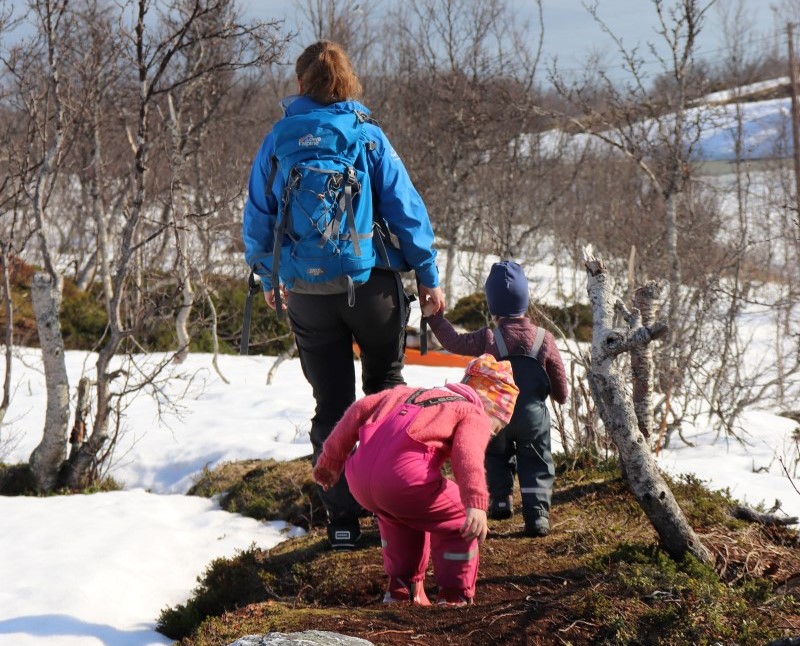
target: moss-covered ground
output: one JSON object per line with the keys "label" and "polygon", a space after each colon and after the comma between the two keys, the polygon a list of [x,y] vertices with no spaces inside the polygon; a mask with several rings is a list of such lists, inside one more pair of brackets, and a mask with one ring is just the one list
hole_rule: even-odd
{"label": "moss-covered ground", "polygon": [[[194,493],[221,494],[224,506],[262,518],[292,518],[309,529],[308,535],[286,541],[267,551],[254,547],[232,558],[210,563],[188,603],[163,610],[158,629],[184,646],[223,645],[247,634],[314,629],[340,632],[386,645],[503,644],[562,644],[765,645],[775,639],[800,636],[800,603],[794,593],[800,574],[797,532],[736,521],[727,512],[734,503],[723,493],[712,493],[692,477],[671,484],[692,526],[717,558],[713,568],[689,558],[676,563],[657,546],[655,532],[620,478],[614,464],[588,463],[557,475],[550,536],[532,539],[523,535],[521,517],[491,522],[491,537],[482,545],[476,604],[465,609],[415,607],[405,604],[386,606],[381,602],[385,582],[377,528],[373,518],[363,519],[364,535],[357,551],[337,554],[327,550],[318,498],[310,482],[310,462],[301,459],[290,463],[254,462],[226,465],[203,476]],[[425,584],[429,597],[435,597],[436,585],[430,572]]]}

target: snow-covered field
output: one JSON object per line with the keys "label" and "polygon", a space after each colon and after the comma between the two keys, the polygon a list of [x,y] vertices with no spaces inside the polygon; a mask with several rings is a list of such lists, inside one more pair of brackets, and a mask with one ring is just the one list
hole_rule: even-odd
{"label": "snow-covered field", "polygon": [[[272,385],[264,385],[271,357],[220,357],[220,368],[231,384],[225,384],[211,368],[211,355],[191,355],[183,366],[175,367],[160,396],[183,394],[180,410],[159,417],[156,398],[138,397],[127,411],[125,429],[110,474],[126,486],[122,492],[44,498],[0,497],[0,555],[0,646],[139,646],[171,643],[153,630],[160,609],[187,600],[209,561],[255,544],[265,549],[300,531],[280,523],[262,523],[220,510],[213,501],[182,495],[201,471],[225,461],[254,458],[288,459],[309,454],[308,423],[314,402],[297,360],[283,362]],[[791,434],[798,424],[764,411],[747,411],[747,445],[728,440],[702,427],[684,429],[684,437],[696,446],[690,448],[675,437],[659,462],[670,473],[692,472],[715,487],[727,487],[740,499],[769,507],[779,498],[787,514],[800,515],[800,496],[782,470],[779,457],[788,465],[797,458],[797,445]],[[44,381],[36,351],[24,349],[13,365],[14,399],[0,439],[6,448],[5,462],[25,461],[39,439],[43,421]],[[404,372],[407,382],[429,387],[460,378],[460,369],[408,366]],[[86,357],[84,353],[68,352],[67,359],[71,380],[76,381]]]}

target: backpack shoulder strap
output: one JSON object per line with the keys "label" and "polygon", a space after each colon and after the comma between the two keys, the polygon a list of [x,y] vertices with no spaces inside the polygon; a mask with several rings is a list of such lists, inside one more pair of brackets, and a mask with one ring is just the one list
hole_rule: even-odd
{"label": "backpack shoulder strap", "polygon": [[545,335],[545,329],[538,326],[534,341],[529,354],[535,358],[537,357],[542,345]]}
{"label": "backpack shoulder strap", "polygon": [[418,389],[410,395],[407,399],[405,403],[415,403],[416,398],[426,390],[422,388],[421,388],[419,389]]}
{"label": "backpack shoulder strap", "polygon": [[[533,343],[530,349],[526,354],[536,359],[541,348],[545,335],[545,331],[543,327],[538,327]],[[495,343],[497,346],[501,360],[509,356],[508,350],[499,328],[496,324],[493,329]]]}
{"label": "backpack shoulder strap", "polygon": [[509,355],[508,350],[506,344],[498,326],[496,324],[493,328],[494,340],[497,346],[501,360],[505,359]]}
{"label": "backpack shoulder strap", "polygon": [[423,389],[419,389],[413,393],[406,401],[406,403],[413,404],[420,407],[427,407],[447,402],[465,400],[465,398],[459,395],[440,396],[418,401],[417,398],[428,390]]}
{"label": "backpack shoulder strap", "polygon": [[269,196],[272,190],[272,186],[277,172],[277,157],[273,154],[270,158],[270,168],[267,181],[266,180],[265,189],[266,195]]}

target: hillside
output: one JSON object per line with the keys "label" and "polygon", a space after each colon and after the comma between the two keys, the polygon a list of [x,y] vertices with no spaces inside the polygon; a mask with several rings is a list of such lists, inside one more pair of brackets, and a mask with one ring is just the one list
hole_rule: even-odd
{"label": "hillside", "polygon": [[[721,493],[712,494],[692,478],[673,483],[677,497],[700,536],[717,557],[716,572],[691,559],[676,564],[657,548],[653,531],[611,463],[568,465],[561,461],[556,480],[552,534],[541,540],[522,536],[520,518],[492,522],[490,537],[482,547],[476,606],[466,609],[421,608],[402,604],[386,606],[380,602],[385,584],[378,531],[373,519],[365,519],[366,532],[359,549],[350,553],[332,553],[326,547],[323,531],[312,523],[308,536],[287,540],[270,550],[250,549],[231,559],[219,559],[209,566],[189,603],[162,612],[159,629],[185,646],[225,645],[244,635],[316,629],[343,633],[384,645],[507,644],[719,644],[760,645],[800,634],[800,604],[792,591],[800,566],[798,534],[790,530],[743,523],[727,513],[734,502]],[[292,462],[229,464],[207,475],[194,491],[211,494],[225,486],[223,504],[247,513],[274,507],[274,500],[292,501],[282,511],[297,523],[300,496],[298,479],[309,471],[306,459]],[[319,504],[313,493],[306,500],[305,513],[319,520]],[[426,583],[429,596],[436,593],[430,570]]]}

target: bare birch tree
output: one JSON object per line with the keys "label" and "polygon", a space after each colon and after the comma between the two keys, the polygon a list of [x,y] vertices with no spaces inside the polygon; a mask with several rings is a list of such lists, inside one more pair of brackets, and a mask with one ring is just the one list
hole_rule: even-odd
{"label": "bare birch tree", "polygon": [[[131,140],[132,191],[123,212],[124,222],[115,255],[112,283],[113,293],[106,336],[98,352],[94,419],[85,439],[70,455],[67,485],[76,487],[90,474],[97,457],[109,438],[111,416],[120,395],[112,392],[110,385],[127,373],[112,367],[112,361],[124,342],[132,336],[133,329],[125,325],[122,315],[123,298],[133,270],[135,253],[163,231],[159,228],[147,238],[139,237],[148,209],[146,190],[155,132],[152,111],[158,107],[169,109],[167,120],[178,148],[173,159],[182,163],[176,170],[182,173],[184,135],[195,132],[193,123],[184,121],[190,115],[189,105],[176,102],[176,97],[184,98],[209,75],[222,72],[231,73],[244,66],[265,64],[279,56],[285,40],[278,34],[275,23],[244,24],[237,21],[232,0],[176,0],[166,5],[160,22],[151,27],[148,15],[150,4],[147,0],[132,0],[130,6],[134,11],[134,29],[124,34],[126,45],[124,58],[135,70],[139,89],[134,109]],[[176,229],[179,263],[188,263],[189,239],[180,237],[189,232],[179,230],[186,221],[178,220]],[[188,264],[181,264],[184,275],[182,307],[189,309],[193,301]],[[185,188],[181,174],[174,178],[181,210],[186,203]],[[188,214],[182,209],[176,217],[185,218]],[[155,377],[152,373],[144,379],[145,383]],[[184,338],[179,353],[188,343]],[[128,387],[141,388],[141,383]]]}
{"label": "bare birch tree", "polygon": [[[645,437],[639,430],[636,412],[616,360],[622,354],[644,346],[666,334],[666,325],[657,321],[648,327],[642,324],[641,313],[635,309],[630,312],[613,296],[610,279],[602,261],[594,257],[590,246],[585,251],[585,265],[588,277],[587,289],[594,319],[590,369],[588,373],[590,387],[604,423],[617,448],[629,488],[657,531],[662,547],[674,558],[679,559],[689,552],[703,562],[713,563],[713,555],[702,543],[686,520],[669,487],[661,475],[649,449]],[[624,313],[624,326],[614,326],[615,312]]]}
{"label": "bare birch tree", "polygon": [[[439,241],[447,248],[443,285],[449,308],[454,305],[453,281],[458,248],[475,241],[468,239],[476,226],[498,221],[498,194],[492,191],[498,174],[521,169],[519,150],[512,147],[516,136],[530,129],[532,91],[537,70],[540,39],[524,41],[521,35],[529,25],[514,24],[514,16],[504,0],[476,3],[465,0],[413,0],[391,16],[387,28],[393,35],[395,50],[388,53],[397,72],[381,95],[380,112],[389,114],[387,132],[408,165],[413,178],[425,200]],[[519,218],[517,201],[504,200],[506,218]],[[497,248],[489,250],[504,254],[510,250]],[[504,105],[503,115],[498,115],[498,104]]]}
{"label": "bare birch tree", "polygon": [[37,487],[44,492],[56,486],[58,470],[66,455],[66,440],[69,417],[69,388],[59,316],[63,285],[63,274],[57,263],[48,236],[53,194],[71,139],[74,135],[72,117],[67,106],[73,103],[66,98],[67,90],[62,81],[64,51],[67,47],[72,27],[68,10],[68,0],[30,0],[28,7],[37,27],[37,34],[24,42],[16,51],[7,55],[3,62],[16,85],[15,89],[27,118],[29,147],[22,153],[25,159],[18,161],[19,167],[28,169],[24,190],[30,206],[38,253],[44,269],[35,274],[31,288],[31,294],[45,371],[47,402],[42,440],[30,455],[30,465]]}
{"label": "bare birch tree", "polygon": [[[3,174],[0,183],[0,300],[5,327],[5,332],[0,342],[4,345],[3,358],[5,368],[2,391],[0,398],[0,450],[2,450],[4,439],[2,434],[3,422],[11,401],[14,318],[14,306],[12,298],[11,277],[16,256],[25,247],[25,241],[18,239],[19,219],[20,179],[14,170],[12,147],[13,118],[6,116],[0,120],[0,166]],[[4,1],[0,5],[0,44],[4,41],[6,34],[13,24],[11,10]],[[7,79],[4,74],[0,79],[0,105],[5,110],[9,108],[10,100]]]}
{"label": "bare birch tree", "polygon": [[[713,241],[714,222],[693,184],[692,163],[697,153],[705,112],[691,108],[691,100],[702,92],[701,76],[696,73],[697,40],[714,0],[651,0],[658,22],[657,32],[666,54],[653,44],[649,45],[649,55],[657,59],[663,74],[658,80],[648,77],[639,49],[626,47],[601,19],[597,3],[588,7],[592,16],[615,44],[626,75],[624,82],[612,80],[599,65],[588,68],[582,81],[569,82],[553,67],[551,77],[559,93],[581,116],[562,115],[570,128],[587,134],[597,142],[601,155],[607,155],[618,169],[625,159],[637,170],[639,188],[628,194],[629,203],[644,206],[640,211],[651,213],[649,219],[635,218],[647,224],[647,232],[625,238],[628,248],[638,247],[636,272],[645,278],[667,272],[672,294],[667,305],[668,335],[657,370],[657,385],[663,394],[687,385],[686,340],[696,328],[689,303],[692,297],[691,280],[685,275],[684,260],[701,237],[707,244]],[[600,217],[607,218],[607,212],[595,205]],[[618,182],[631,182],[634,178],[622,176]],[[620,222],[608,219],[619,230]],[[640,249],[644,245],[650,245],[651,251]],[[625,226],[623,232],[636,231]]]}
{"label": "bare birch tree", "polygon": [[310,32],[314,40],[331,40],[342,45],[363,80],[378,66],[381,56],[376,55],[384,44],[382,40],[383,30],[379,26],[375,15],[379,3],[368,3],[361,0],[295,0],[304,20],[304,25]]}

